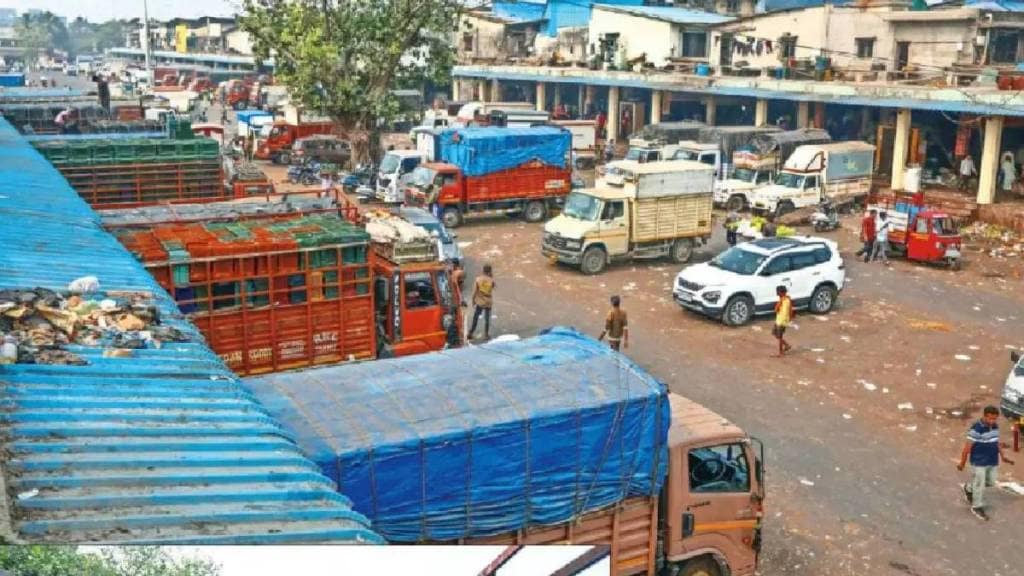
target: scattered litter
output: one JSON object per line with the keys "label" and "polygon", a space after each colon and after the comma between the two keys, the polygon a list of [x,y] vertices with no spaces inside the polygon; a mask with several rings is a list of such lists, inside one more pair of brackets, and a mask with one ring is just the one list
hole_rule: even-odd
{"label": "scattered litter", "polygon": [[987,385],[979,385],[979,388],[983,390],[987,390],[988,389]]}
{"label": "scattered litter", "polygon": [[911,328],[944,332],[952,332],[953,328],[949,325],[941,322],[922,320],[912,320],[907,323]]}
{"label": "scattered litter", "polygon": [[22,492],[17,495],[17,500],[27,500],[36,496],[41,492],[37,489],[33,489],[28,491]]}
{"label": "scattered litter", "polygon": [[968,348],[973,351],[976,351],[980,350],[980,347],[976,345],[972,345],[968,346]]}
{"label": "scattered litter", "polygon": [[963,412],[958,410],[952,410],[954,411],[950,411],[950,415],[955,416],[953,417],[958,417],[963,415]]}
{"label": "scattered litter", "polygon": [[457,243],[460,249],[465,249],[469,247],[474,243],[471,241],[461,241]]}
{"label": "scattered litter", "polygon": [[492,339],[490,342],[494,343],[503,342],[510,342],[517,341],[521,338],[516,334],[502,334]]}
{"label": "scattered litter", "polygon": [[803,386],[807,386],[812,383],[811,382],[807,380],[798,380],[797,384]]}
{"label": "scattered litter", "polygon": [[824,364],[825,362],[825,360],[824,359],[819,357],[818,359],[817,357],[815,361],[820,364]]}
{"label": "scattered litter", "polygon": [[848,420],[852,419],[852,415],[845,413],[841,415],[843,418]]}
{"label": "scattered litter", "polygon": [[906,431],[911,432],[915,432],[917,429],[917,425],[902,425],[901,427]]}
{"label": "scattered litter", "polygon": [[632,291],[636,289],[636,284],[635,282],[631,282],[621,287],[625,291]]}
{"label": "scattered litter", "polygon": [[103,358],[131,358],[134,354],[131,349],[115,348],[113,349],[105,349],[103,352]]}
{"label": "scattered litter", "polygon": [[920,376],[922,373],[922,369],[919,368],[915,370],[915,376]]}
{"label": "scattered litter", "polygon": [[813,317],[819,321],[828,321],[829,319],[829,317],[825,315],[818,315]]}
{"label": "scattered litter", "polygon": [[969,355],[961,354],[957,354],[953,357],[957,360],[962,361],[970,361],[971,357]]}
{"label": "scattered litter", "polygon": [[877,390],[877,386],[874,384],[865,380],[858,380],[858,382],[862,384],[865,389],[869,391],[873,391]]}
{"label": "scattered litter", "polygon": [[816,353],[820,353],[825,351],[825,349],[823,348],[811,348],[811,351]]}
{"label": "scattered litter", "polygon": [[806,478],[802,477],[799,478],[800,483],[806,486],[814,486],[815,484],[814,482]]}
{"label": "scattered litter", "polygon": [[999,322],[1006,322],[1006,319],[1001,317],[996,317],[996,320]]}
{"label": "scattered litter", "polygon": [[95,276],[86,276],[73,280],[68,286],[68,290],[69,292],[82,294],[96,292],[100,289],[99,279]]}
{"label": "scattered litter", "polygon": [[971,308],[975,311],[981,311],[981,308],[978,306],[973,306],[973,308]]}
{"label": "scattered litter", "polygon": [[933,382],[930,382],[926,383],[926,386],[932,389],[935,389],[937,386],[937,384]]}
{"label": "scattered litter", "polygon": [[908,411],[913,410],[913,404],[910,402],[904,402],[906,403],[901,403],[897,405],[898,410],[903,411]]}
{"label": "scattered litter", "polygon": [[848,343],[851,342],[851,338],[849,336],[845,335],[840,335],[840,339],[843,341]]}
{"label": "scattered litter", "polygon": [[754,331],[761,332],[762,330],[763,329],[759,326],[755,325],[750,328]]}
{"label": "scattered litter", "polygon": [[1011,493],[1015,494],[1019,496],[1024,496],[1024,485],[1017,482],[998,482],[997,485],[999,488]]}
{"label": "scattered litter", "polygon": [[882,393],[885,394],[889,394],[890,390],[886,387],[883,387],[882,389]]}
{"label": "scattered litter", "polygon": [[933,408],[929,407],[926,407],[925,412],[928,415],[932,415],[934,411]]}

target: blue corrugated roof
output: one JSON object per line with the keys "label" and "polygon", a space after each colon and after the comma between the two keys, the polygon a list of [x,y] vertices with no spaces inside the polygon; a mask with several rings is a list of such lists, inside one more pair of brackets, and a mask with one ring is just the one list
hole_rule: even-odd
{"label": "blue corrugated roof", "polygon": [[494,15],[516,21],[533,21],[543,18],[546,5],[545,1],[517,0],[512,2],[506,1],[498,1],[493,3],[492,10]]}
{"label": "blue corrugated roof", "polygon": [[[559,29],[570,27],[585,27],[589,25],[592,6],[596,3],[591,0],[548,0],[543,17],[547,20],[546,27],[544,31],[547,36],[556,37]],[[621,6],[626,5],[642,6],[645,0],[605,0],[600,4]]]}
{"label": "blue corrugated roof", "polygon": [[1024,2],[1017,2],[1005,0],[968,0],[964,3],[966,7],[992,12],[1024,12]]}
{"label": "blue corrugated roof", "polygon": [[[823,6],[827,0],[759,0],[755,5],[755,13],[765,13],[807,8]],[[850,3],[850,0],[828,0],[828,3],[835,5],[845,5]]]}
{"label": "blue corrugated roof", "polygon": [[135,351],[129,358],[104,358],[101,348],[76,346],[69,349],[89,361],[87,366],[15,364],[0,367],[0,401],[4,409],[0,421],[6,457],[1,464],[9,493],[15,532],[26,541],[74,543],[176,543],[181,544],[325,542],[348,543],[382,542],[367,522],[299,450],[288,435],[244,389],[143,267],[99,224],[98,217],[49,163],[4,120],[0,124],[0,290],[39,287],[62,291],[71,280],[86,275],[97,275],[103,290],[150,292],[164,322],[190,335],[190,341]]}
{"label": "blue corrugated roof", "polygon": [[598,3],[594,6],[611,9],[616,11],[625,12],[642,17],[666,21],[678,24],[718,24],[730,21],[735,18],[711,12],[674,7],[654,6],[603,6]]}

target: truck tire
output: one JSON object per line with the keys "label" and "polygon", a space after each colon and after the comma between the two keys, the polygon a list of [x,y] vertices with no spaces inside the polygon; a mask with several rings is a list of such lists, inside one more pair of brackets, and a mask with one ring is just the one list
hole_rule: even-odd
{"label": "truck tire", "polygon": [[542,222],[547,217],[547,205],[542,201],[538,201],[534,200],[527,203],[522,213],[525,221],[532,223]]}
{"label": "truck tire", "polygon": [[460,226],[463,222],[463,217],[461,211],[456,207],[448,207],[443,210],[442,217],[442,221],[446,228],[450,229]]}
{"label": "truck tire", "polygon": [[688,262],[691,258],[693,254],[693,241],[689,238],[680,238],[675,240],[671,248],[670,256],[673,261],[680,264]]}
{"label": "truck tire", "polygon": [[816,287],[811,296],[808,306],[809,311],[814,314],[827,314],[833,307],[836,300],[837,292],[835,288],[830,285],[823,284]]}
{"label": "truck tire", "polygon": [[722,318],[722,322],[729,326],[741,326],[747,323],[753,318],[754,312],[754,302],[752,298],[744,295],[739,295],[729,299],[723,311]]}
{"label": "truck tire", "polygon": [[739,194],[735,194],[730,196],[725,205],[725,210],[739,212],[745,210],[747,207],[747,203],[745,197]]}
{"label": "truck tire", "polygon": [[720,571],[714,560],[705,557],[685,562],[676,576],[720,576]]}
{"label": "truck tire", "polygon": [[607,261],[607,254],[603,248],[596,246],[592,246],[585,250],[580,263],[580,268],[583,273],[589,275],[595,275],[601,273],[605,268]]}
{"label": "truck tire", "polygon": [[775,213],[775,217],[778,218],[784,215],[795,211],[795,206],[791,201],[785,200],[787,201],[781,201],[776,207]]}
{"label": "truck tire", "polygon": [[276,159],[276,163],[287,165],[291,164],[291,154],[288,152],[282,152],[277,155]]}

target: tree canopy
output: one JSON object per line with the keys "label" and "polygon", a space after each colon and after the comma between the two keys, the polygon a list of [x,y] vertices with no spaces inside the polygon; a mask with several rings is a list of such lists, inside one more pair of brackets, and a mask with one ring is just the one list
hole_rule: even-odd
{"label": "tree canopy", "polygon": [[240,17],[240,26],[252,36],[256,55],[263,59],[274,58],[276,80],[289,86],[293,96],[309,110],[327,114],[347,131],[374,131],[379,122],[393,121],[400,112],[399,101],[391,91],[401,88],[421,88],[425,83],[448,84],[455,54],[450,40],[465,4],[459,0],[245,0],[244,12]]}
{"label": "tree canopy", "polygon": [[4,546],[0,547],[0,568],[7,570],[14,576],[219,576],[220,567],[206,559],[172,557],[165,549],[158,547],[129,547],[105,548],[98,554],[81,552],[73,546]]}

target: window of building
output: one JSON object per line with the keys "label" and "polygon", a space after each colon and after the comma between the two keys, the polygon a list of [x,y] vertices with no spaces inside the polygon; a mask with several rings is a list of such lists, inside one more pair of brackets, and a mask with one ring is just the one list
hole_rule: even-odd
{"label": "window of building", "polygon": [[707,33],[703,31],[684,31],[682,35],[682,56],[686,58],[707,58]]}
{"label": "window of building", "polygon": [[463,37],[463,44],[462,48],[464,52],[473,52],[473,34],[469,33],[465,33]]}
{"label": "window of building", "polygon": [[731,14],[735,14],[739,12],[739,0],[727,0],[726,4],[726,8],[727,12]]}
{"label": "window of building", "polygon": [[717,446],[692,449],[688,455],[690,486],[691,493],[741,493],[750,491],[750,479],[748,462],[742,444],[726,444]]}
{"label": "window of building", "polygon": [[796,57],[797,36],[792,36],[787,34],[779,39],[779,46],[780,56],[785,59],[790,59]]}
{"label": "window of building", "polygon": [[428,272],[417,272],[404,274],[404,282],[406,305],[407,309],[425,308],[437,305],[437,296],[430,273]]}
{"label": "window of building", "polygon": [[873,49],[875,42],[875,38],[857,38],[855,39],[857,55],[858,58],[873,58]]}
{"label": "window of building", "polygon": [[991,54],[990,59],[990,63],[1015,63],[1019,60],[1021,39],[1021,33],[1017,30],[1005,30],[991,29],[990,48]]}

